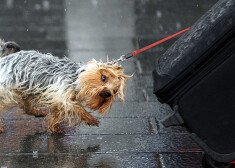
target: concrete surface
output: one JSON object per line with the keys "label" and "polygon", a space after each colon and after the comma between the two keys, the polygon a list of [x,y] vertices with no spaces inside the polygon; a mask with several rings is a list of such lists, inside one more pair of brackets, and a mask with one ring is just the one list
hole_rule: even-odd
{"label": "concrete surface", "polygon": [[[177,126],[169,128],[164,128],[159,121],[172,111],[168,106],[160,104],[152,93],[153,85],[151,73],[154,68],[155,59],[163,53],[178,38],[175,38],[167,42],[138,55],[123,63],[126,73],[135,75],[127,83],[128,87],[125,105],[117,101],[110,112],[104,117],[99,116],[101,123],[100,127],[87,127],[83,126],[66,128],[66,135],[53,135],[46,132],[41,123],[43,119],[25,115],[22,110],[16,108],[2,115],[6,126],[6,132],[0,135],[0,168],[51,167],[98,167],[102,168],[127,167],[139,168],[146,167],[168,168],[177,167],[202,167],[201,162],[203,151],[192,139],[184,127]],[[44,0],[40,1],[34,0],[0,0],[0,37],[7,41],[12,40],[18,42],[24,50],[33,49],[43,52],[49,52],[60,57],[67,56],[73,60],[86,62],[92,58],[106,60],[107,54],[112,61],[122,55],[145,46],[190,26],[207,10],[217,1],[215,0],[200,1],[176,0],[98,0]],[[96,112],[92,113],[97,116]]]}

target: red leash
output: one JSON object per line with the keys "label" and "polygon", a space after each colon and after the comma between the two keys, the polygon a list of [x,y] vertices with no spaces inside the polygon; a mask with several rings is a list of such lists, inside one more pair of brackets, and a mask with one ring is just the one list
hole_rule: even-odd
{"label": "red leash", "polygon": [[132,52],[121,56],[118,60],[114,61],[115,62],[123,61],[132,57],[135,55],[136,55],[155,46],[168,40],[181,34],[189,30],[190,28],[191,27],[187,28],[179,32],[172,35],[161,40],[147,46],[138,50]]}
{"label": "red leash", "polygon": [[228,164],[234,164],[235,166],[235,161],[233,161]]}

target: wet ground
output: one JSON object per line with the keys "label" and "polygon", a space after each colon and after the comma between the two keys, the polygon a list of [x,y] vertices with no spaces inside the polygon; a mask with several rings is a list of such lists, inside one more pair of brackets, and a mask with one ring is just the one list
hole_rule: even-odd
{"label": "wet ground", "polygon": [[[31,167],[98,167],[102,168],[127,167],[170,167],[202,167],[201,162],[203,151],[190,137],[190,135],[184,127],[177,126],[169,128],[164,128],[159,121],[172,111],[168,106],[160,104],[152,93],[153,85],[151,73],[154,68],[155,59],[161,55],[178,38],[174,38],[123,63],[126,73],[135,75],[127,81],[128,87],[125,105],[117,101],[111,111],[104,117],[99,117],[101,121],[100,127],[87,127],[83,126],[66,128],[66,135],[52,135],[46,132],[41,123],[43,119],[24,115],[20,109],[14,109],[10,112],[3,114],[6,132],[0,135],[0,168]],[[0,0],[0,37],[7,41],[12,40],[18,42],[24,50],[33,49],[38,50],[44,53],[49,52],[60,57],[67,56],[73,60],[85,62],[93,58],[106,60],[107,54],[111,60],[117,58],[121,55],[145,46],[190,26],[217,1],[215,0],[202,1],[198,0],[127,0],[55,0],[51,1],[47,0]]]}

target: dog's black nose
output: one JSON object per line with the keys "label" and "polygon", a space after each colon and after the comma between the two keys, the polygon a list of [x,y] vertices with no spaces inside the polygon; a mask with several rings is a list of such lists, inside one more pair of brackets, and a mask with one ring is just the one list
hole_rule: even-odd
{"label": "dog's black nose", "polygon": [[104,91],[103,90],[100,94],[101,97],[106,98],[110,97],[112,95],[110,91],[108,90]]}
{"label": "dog's black nose", "polygon": [[108,90],[106,90],[105,93],[105,98],[107,98],[111,96],[111,92]]}

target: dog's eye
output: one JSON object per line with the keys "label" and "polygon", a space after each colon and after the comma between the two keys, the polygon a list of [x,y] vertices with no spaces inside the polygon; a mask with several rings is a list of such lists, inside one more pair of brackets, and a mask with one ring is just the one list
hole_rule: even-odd
{"label": "dog's eye", "polygon": [[103,82],[107,82],[107,80],[106,76],[102,75],[101,78],[101,79]]}

